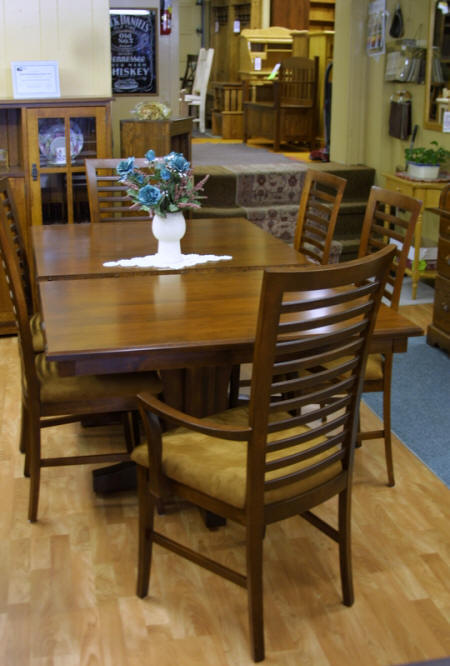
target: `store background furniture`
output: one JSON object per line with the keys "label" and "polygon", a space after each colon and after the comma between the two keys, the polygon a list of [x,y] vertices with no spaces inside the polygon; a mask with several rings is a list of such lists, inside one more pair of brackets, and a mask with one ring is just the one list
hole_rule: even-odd
{"label": "store background furniture", "polygon": [[440,196],[439,207],[432,210],[440,216],[440,222],[438,246],[437,271],[433,312],[433,320],[427,331],[427,342],[432,345],[437,345],[448,352],[450,352],[450,183],[442,191]]}
{"label": "store background furniture", "polygon": [[[317,106],[318,58],[313,59],[298,57],[291,57],[281,62],[277,77],[267,95],[265,86],[252,86],[251,80],[245,82],[243,107],[244,111],[244,142],[253,137],[264,138],[273,141],[273,151],[279,151],[282,143],[306,144],[311,150],[314,146],[316,139],[317,117],[318,110]],[[262,98],[261,91],[265,93]]]}
{"label": "store background furniture", "polygon": [[214,55],[214,48],[206,49],[201,47],[197,60],[194,79],[191,94],[181,90],[180,112],[184,114],[185,108],[194,111],[193,116],[193,121],[198,123],[200,133],[204,134],[206,129],[206,101],[209,81]]}
{"label": "store background furniture", "polygon": [[[395,174],[383,173],[386,188],[401,193],[422,201],[422,207],[417,221],[414,238],[414,251],[410,250],[405,272],[412,277],[412,299],[416,298],[418,282],[420,278],[434,279],[437,274],[436,270],[437,244],[433,239],[422,239],[423,213],[425,209],[438,206],[441,191],[449,182],[450,178],[427,181],[414,180],[401,171]],[[421,269],[420,264],[421,257],[428,264],[426,268]]]}
{"label": "store background furniture", "polygon": [[174,117],[158,120],[145,120],[125,119],[120,121],[120,153],[123,158],[134,156],[138,158],[144,157],[147,150],[154,149],[156,156],[163,156],[173,151],[183,154],[187,160],[191,161],[191,147],[193,118],[187,117]]}

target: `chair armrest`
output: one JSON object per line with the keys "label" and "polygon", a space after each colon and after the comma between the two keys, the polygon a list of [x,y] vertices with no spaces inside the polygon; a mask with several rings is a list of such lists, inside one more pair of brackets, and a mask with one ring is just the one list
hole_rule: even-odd
{"label": "chair armrest", "polygon": [[137,396],[140,408],[145,410],[148,409],[153,413],[160,417],[168,419],[174,424],[185,427],[197,432],[227,440],[243,441],[247,440],[251,429],[250,427],[224,426],[217,423],[212,420],[202,419],[189,415],[179,410],[168,405],[149,393],[144,393]]}

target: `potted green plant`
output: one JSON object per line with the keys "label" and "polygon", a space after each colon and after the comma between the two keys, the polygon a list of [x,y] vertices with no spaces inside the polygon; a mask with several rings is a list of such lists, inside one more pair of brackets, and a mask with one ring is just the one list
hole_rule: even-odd
{"label": "potted green plant", "polygon": [[450,158],[450,151],[438,145],[438,141],[433,140],[429,147],[411,147],[405,149],[405,157],[408,164],[408,174],[414,178],[425,180],[432,180],[437,178],[439,174],[440,166]]}

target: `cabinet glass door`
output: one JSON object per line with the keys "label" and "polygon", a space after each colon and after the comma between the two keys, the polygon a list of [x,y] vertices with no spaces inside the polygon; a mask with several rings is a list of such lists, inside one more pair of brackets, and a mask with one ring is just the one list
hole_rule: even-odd
{"label": "cabinet glass door", "polygon": [[28,134],[32,224],[76,223],[89,221],[89,212],[85,173],[85,159],[107,155],[104,109],[97,107],[88,108],[28,109]]}

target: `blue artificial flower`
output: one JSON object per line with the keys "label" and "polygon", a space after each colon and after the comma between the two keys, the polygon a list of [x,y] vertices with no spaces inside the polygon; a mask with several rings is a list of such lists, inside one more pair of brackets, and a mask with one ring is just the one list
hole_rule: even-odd
{"label": "blue artificial flower", "polygon": [[187,172],[190,168],[190,164],[184,157],[181,153],[171,152],[167,157],[167,166],[179,172],[179,173],[183,173]]}
{"label": "blue artificial flower", "polygon": [[143,205],[151,207],[156,205],[162,197],[162,193],[157,187],[150,185],[146,185],[140,189],[138,193],[138,201]]}
{"label": "blue artificial flower", "polygon": [[134,165],[135,157],[130,157],[126,159],[119,162],[116,168],[116,171],[120,177],[120,180],[125,180],[134,170]]}
{"label": "blue artificial flower", "polygon": [[160,177],[163,181],[169,181],[171,177],[171,173],[170,172],[165,166],[161,167],[159,171]]}
{"label": "blue artificial flower", "polygon": [[145,155],[145,158],[150,162],[152,162],[155,158],[155,151],[151,149],[150,150],[149,149]]}

